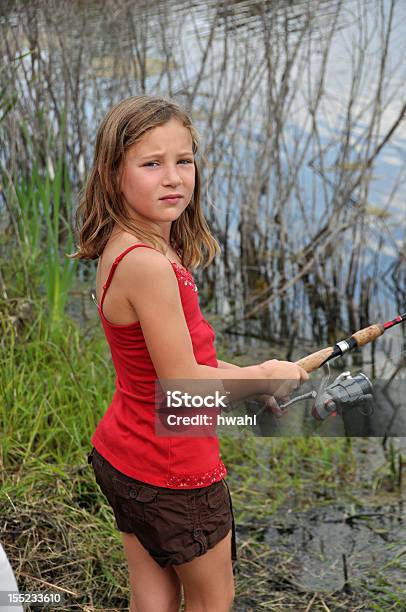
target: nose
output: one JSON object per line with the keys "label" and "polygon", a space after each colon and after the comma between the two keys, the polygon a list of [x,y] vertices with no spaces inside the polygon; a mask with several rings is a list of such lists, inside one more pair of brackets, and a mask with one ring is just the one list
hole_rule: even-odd
{"label": "nose", "polygon": [[181,184],[182,180],[179,174],[177,167],[173,165],[169,165],[166,169],[164,181],[164,184],[176,185]]}

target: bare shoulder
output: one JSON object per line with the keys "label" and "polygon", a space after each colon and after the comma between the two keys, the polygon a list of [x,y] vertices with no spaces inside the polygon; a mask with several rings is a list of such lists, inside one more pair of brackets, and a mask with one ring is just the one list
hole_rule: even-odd
{"label": "bare shoulder", "polygon": [[108,241],[104,249],[101,260],[101,268],[105,271],[110,269],[115,260],[129,248],[136,246],[136,248],[132,248],[121,260],[117,268],[116,275],[120,269],[120,277],[124,271],[132,270],[136,265],[147,263],[154,260],[154,254],[156,260],[159,256],[164,257],[154,246],[140,239],[131,234],[122,232],[113,232]]}
{"label": "bare shoulder", "polygon": [[124,307],[133,311],[140,320],[141,312],[144,305],[152,310],[152,304],[162,304],[164,296],[172,302],[172,308],[176,299],[180,302],[178,282],[170,261],[161,253],[157,250],[143,246],[129,250],[120,261],[115,271],[116,293],[122,296]]}
{"label": "bare shoulder", "polygon": [[[140,245],[126,253],[114,270],[114,278],[107,294],[107,302],[112,301],[112,310],[116,311],[121,309],[126,320],[131,313],[128,309],[127,289],[133,290],[139,288],[141,283],[153,275],[158,275],[166,270],[167,277],[169,277],[171,264],[163,254],[151,247]],[[102,287],[106,282],[116,260],[122,254],[130,247],[142,242],[134,237],[121,235],[109,240],[98,263],[96,277],[96,290],[99,304],[102,291]]]}
{"label": "bare shoulder", "polygon": [[130,285],[139,282],[147,282],[152,279],[158,277],[161,279],[168,276],[173,277],[172,267],[170,262],[165,255],[154,249],[146,246],[140,246],[133,249],[126,254],[120,262],[120,276],[122,280]]}

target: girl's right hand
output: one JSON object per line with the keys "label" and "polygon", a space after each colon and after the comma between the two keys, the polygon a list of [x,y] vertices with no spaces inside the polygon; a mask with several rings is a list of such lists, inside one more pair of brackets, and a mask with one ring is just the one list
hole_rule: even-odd
{"label": "girl's right hand", "polygon": [[267,393],[278,398],[288,396],[304,382],[309,379],[309,375],[302,367],[297,364],[292,362],[273,359],[257,365],[261,372],[261,377],[266,380]]}

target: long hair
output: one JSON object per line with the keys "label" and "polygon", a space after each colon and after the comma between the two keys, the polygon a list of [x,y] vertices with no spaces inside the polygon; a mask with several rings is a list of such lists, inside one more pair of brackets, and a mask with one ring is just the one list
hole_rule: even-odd
{"label": "long hair", "polygon": [[[102,121],[97,134],[92,168],[85,185],[79,196],[79,205],[75,214],[75,228],[78,238],[77,252],[66,256],[72,259],[96,259],[101,255],[116,223],[124,231],[150,243],[164,254],[165,250],[162,237],[141,221],[131,219],[128,213],[119,188],[125,152],[138,141],[148,131],[167,122],[173,118],[177,119],[191,132],[193,153],[197,154],[200,144],[199,135],[188,114],[175,102],[167,98],[142,95],[125,99],[111,108]],[[198,163],[195,157],[195,183],[193,195],[189,204],[178,219],[171,224],[170,244],[181,251],[183,265],[193,268],[201,265],[205,268],[221,250],[218,242],[212,235],[202,212],[200,199],[201,189],[201,178]]]}

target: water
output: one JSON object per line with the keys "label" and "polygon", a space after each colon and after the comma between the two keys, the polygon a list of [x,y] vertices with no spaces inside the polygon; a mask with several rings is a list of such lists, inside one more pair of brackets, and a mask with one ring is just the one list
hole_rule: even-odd
{"label": "water", "polygon": [[315,507],[303,512],[289,512],[287,520],[275,518],[267,532],[266,539],[270,546],[278,548],[284,557],[289,557],[289,567],[296,582],[306,589],[330,593],[344,588],[346,582],[343,564],[347,564],[348,580],[349,586],[373,585],[377,578],[386,578],[393,588],[405,593],[405,582],[406,560],[404,554],[406,550],[406,530],[403,501],[393,503],[363,504],[361,508],[352,508],[344,504],[332,503],[325,507]]}
{"label": "water", "polygon": [[[393,589],[405,594],[406,546],[406,530],[404,506],[406,499],[404,490],[398,490],[382,469],[386,462],[382,449],[381,441],[376,439],[354,440],[353,447],[356,459],[356,469],[355,482],[337,493],[337,498],[326,489],[320,492],[320,503],[302,511],[294,510],[290,501],[285,509],[281,507],[269,527],[265,539],[272,548],[276,546],[283,559],[289,558],[288,564],[295,581],[305,588],[322,592],[333,592],[343,589],[345,584],[344,565],[346,561],[349,586],[358,588],[371,586],[379,580],[387,579]],[[404,455],[406,448],[405,438],[392,440],[395,448]]]}

